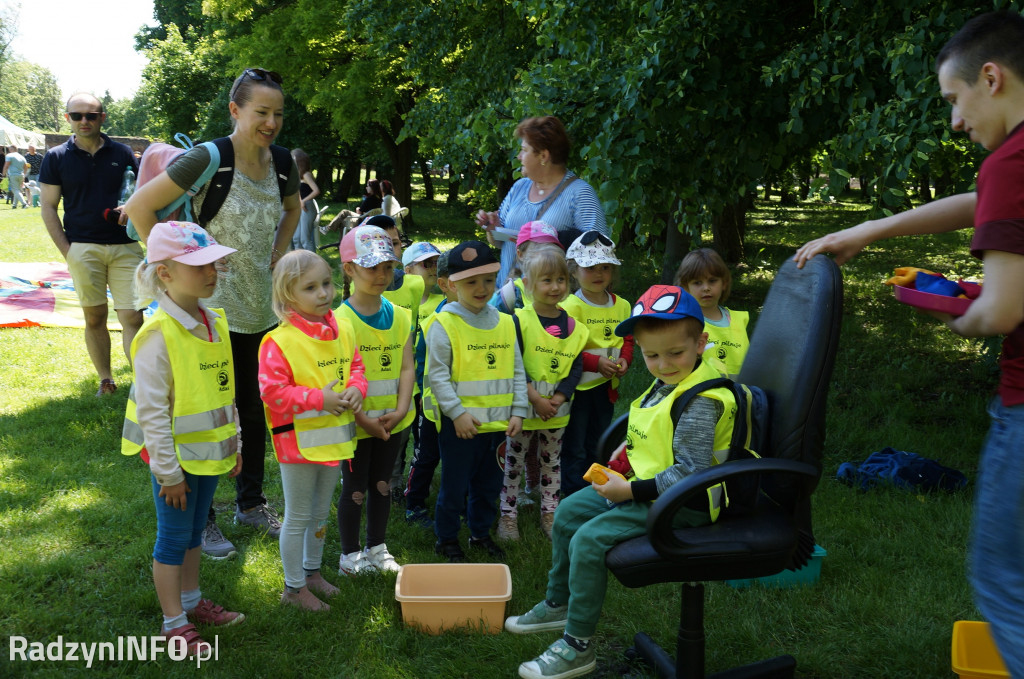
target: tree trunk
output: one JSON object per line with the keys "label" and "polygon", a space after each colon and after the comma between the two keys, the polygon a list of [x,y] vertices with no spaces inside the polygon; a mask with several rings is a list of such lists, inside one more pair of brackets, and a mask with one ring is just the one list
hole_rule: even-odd
{"label": "tree trunk", "polygon": [[668,285],[674,284],[674,277],[679,264],[693,245],[691,237],[682,230],[682,225],[669,214],[663,214],[658,216],[665,223],[665,238],[664,255],[662,261],[660,283]]}
{"label": "tree trunk", "polygon": [[920,200],[927,203],[932,201],[933,199],[931,191],[931,180],[930,173],[926,170],[919,172],[918,177],[919,184],[918,187],[918,193]]}
{"label": "tree trunk", "polygon": [[432,178],[431,176],[425,158],[419,157],[418,162],[420,167],[420,171],[424,182],[425,200],[429,201],[433,201],[435,196],[435,191]]}
{"label": "tree trunk", "polygon": [[333,168],[331,163],[331,159],[326,157],[321,159],[320,163],[317,167],[315,173],[315,180],[323,196],[319,198],[318,203],[323,205],[329,199],[334,199]]}
{"label": "tree trunk", "polygon": [[721,212],[712,218],[712,230],[714,246],[719,253],[727,263],[734,264],[743,260],[744,254],[745,219],[750,203],[749,198],[740,198],[733,203],[726,205]]}
{"label": "tree trunk", "polygon": [[406,206],[411,204],[411,169],[413,160],[414,140],[410,138],[396,144],[397,132],[392,132],[392,128],[400,131],[402,122],[398,120],[392,124],[391,129],[383,126],[378,127],[380,137],[392,166],[392,176],[390,180],[392,182],[396,198],[401,205]]}
{"label": "tree trunk", "polygon": [[356,156],[352,156],[347,160],[339,182],[339,186],[337,200],[347,203],[353,192],[353,188],[361,185],[361,179],[360,177],[362,166],[360,159]]}
{"label": "tree trunk", "polygon": [[458,201],[458,197],[460,192],[461,178],[461,173],[452,168],[448,182],[447,198],[446,200],[447,204],[454,204]]}

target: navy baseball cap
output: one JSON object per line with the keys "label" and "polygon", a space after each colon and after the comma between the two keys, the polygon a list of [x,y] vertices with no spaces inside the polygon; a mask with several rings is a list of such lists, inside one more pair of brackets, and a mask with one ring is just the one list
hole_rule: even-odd
{"label": "navy baseball cap", "polygon": [[630,317],[619,324],[615,329],[616,335],[624,337],[631,334],[636,323],[641,318],[656,318],[670,320],[681,320],[687,318],[695,318],[703,324],[705,320],[699,304],[694,297],[680,287],[665,285],[653,285],[638,300],[632,310]]}

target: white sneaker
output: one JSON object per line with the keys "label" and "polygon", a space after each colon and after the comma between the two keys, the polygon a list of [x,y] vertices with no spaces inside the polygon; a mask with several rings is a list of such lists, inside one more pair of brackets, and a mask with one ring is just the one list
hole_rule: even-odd
{"label": "white sneaker", "polygon": [[364,552],[360,551],[356,551],[351,553],[343,555],[340,560],[339,567],[339,575],[348,575],[352,576],[370,573],[375,570],[374,566],[364,558]]}
{"label": "white sneaker", "polygon": [[382,573],[391,572],[397,573],[401,568],[392,555],[388,551],[386,544],[382,543],[371,548],[365,548],[363,561],[368,564],[374,569]]}

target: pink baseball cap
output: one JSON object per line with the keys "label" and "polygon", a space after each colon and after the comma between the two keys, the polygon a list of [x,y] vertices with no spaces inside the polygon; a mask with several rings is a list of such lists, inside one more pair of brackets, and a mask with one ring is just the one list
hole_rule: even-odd
{"label": "pink baseball cap", "polygon": [[531,221],[523,225],[519,231],[516,243],[517,247],[525,242],[550,243],[556,244],[564,250],[565,249],[558,237],[558,233],[556,229],[547,223],[540,221]]}
{"label": "pink baseball cap", "polygon": [[214,262],[237,251],[236,249],[221,245],[197,223],[172,221],[155,223],[146,241],[147,253],[147,261],[152,262],[171,260],[188,265],[199,266]]}
{"label": "pink baseball cap", "polygon": [[361,267],[371,268],[383,262],[390,261],[397,262],[401,261],[395,256],[390,236],[382,229],[376,226],[359,226],[350,230],[342,239],[339,249],[341,262],[351,262]]}

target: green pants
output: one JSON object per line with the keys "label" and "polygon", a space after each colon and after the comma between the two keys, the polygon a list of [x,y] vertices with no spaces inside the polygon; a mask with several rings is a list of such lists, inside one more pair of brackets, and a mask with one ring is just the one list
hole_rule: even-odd
{"label": "green pants", "polygon": [[[565,632],[577,638],[589,638],[594,635],[606,592],[608,575],[605,563],[606,553],[617,544],[646,533],[646,521],[651,504],[630,501],[612,506],[591,487],[586,487],[561,501],[555,513],[552,535],[552,566],[548,577],[547,599],[558,604],[568,603],[568,617]],[[677,516],[676,525],[699,525],[710,523],[707,514],[683,508]]]}

